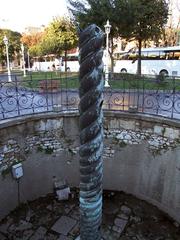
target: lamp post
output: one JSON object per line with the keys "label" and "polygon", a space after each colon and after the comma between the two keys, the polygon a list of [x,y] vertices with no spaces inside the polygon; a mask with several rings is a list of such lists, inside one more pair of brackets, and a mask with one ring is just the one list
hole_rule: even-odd
{"label": "lamp post", "polygon": [[30,70],[30,60],[29,49],[27,53],[28,57],[28,70],[30,73],[31,68]]}
{"label": "lamp post", "polygon": [[111,27],[110,23],[109,25],[109,20],[107,20],[106,25],[103,27],[105,27],[106,39],[106,60],[105,75],[105,85],[103,86],[108,87],[110,87],[108,80],[109,80],[109,70],[108,66],[109,58],[109,50],[108,52],[109,46],[109,35]]}
{"label": "lamp post", "polygon": [[22,68],[23,66],[24,77],[26,77],[26,72],[25,65],[24,52],[24,46],[22,43],[21,45],[22,59],[22,66],[23,64]]}
{"label": "lamp post", "polygon": [[8,77],[8,82],[11,82],[12,81],[11,77],[10,66],[9,59],[8,44],[8,39],[5,35],[3,39],[3,40],[6,47],[6,53],[7,59],[7,63]]}

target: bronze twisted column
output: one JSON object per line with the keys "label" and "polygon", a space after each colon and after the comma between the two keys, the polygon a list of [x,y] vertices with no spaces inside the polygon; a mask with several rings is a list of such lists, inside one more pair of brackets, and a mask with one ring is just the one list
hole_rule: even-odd
{"label": "bronze twisted column", "polygon": [[104,34],[99,27],[93,24],[88,27],[84,30],[80,32],[79,49],[80,47],[80,89],[79,87],[80,102],[79,106],[80,118],[79,122],[80,128],[80,148],[79,152],[80,156],[80,240],[97,240],[101,239],[101,229],[100,231],[102,215],[102,162],[103,140],[103,128],[102,124],[103,120],[103,115],[102,111],[104,79],[103,76],[103,65],[102,60],[103,52],[102,47]]}

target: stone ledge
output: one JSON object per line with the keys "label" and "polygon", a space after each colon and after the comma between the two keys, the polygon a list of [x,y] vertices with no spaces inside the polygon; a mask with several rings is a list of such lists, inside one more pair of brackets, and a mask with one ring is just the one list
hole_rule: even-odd
{"label": "stone ledge", "polygon": [[75,117],[79,116],[78,112],[77,110],[73,110],[69,111],[68,109],[68,111],[54,112],[43,113],[39,113],[32,115],[26,115],[14,118],[7,119],[3,120],[0,121],[0,129],[6,128],[11,126],[23,124],[32,121],[39,121],[45,119],[52,119],[62,117]]}
{"label": "stone ledge", "polygon": [[109,110],[105,110],[104,112],[104,116],[107,117],[112,117],[125,118],[136,120],[140,120],[157,123],[169,125],[180,128],[180,120],[166,118],[162,116],[149,115],[147,114],[135,113],[121,112],[113,111]]}
{"label": "stone ledge", "polygon": [[[51,119],[55,118],[64,117],[79,117],[79,113],[78,110],[70,110],[66,111],[53,112],[43,113],[39,113],[32,115],[26,115],[14,118],[2,120],[0,122],[0,129],[8,127],[15,125],[19,125],[25,123],[29,121],[34,121],[38,120],[51,118]],[[168,125],[174,127],[180,128],[180,120],[170,119],[163,117],[150,115],[146,114],[136,113],[121,112],[106,110],[104,110],[104,116],[107,117],[115,117],[123,119],[129,118],[128,119],[144,121],[154,123],[152,122],[156,123]]]}

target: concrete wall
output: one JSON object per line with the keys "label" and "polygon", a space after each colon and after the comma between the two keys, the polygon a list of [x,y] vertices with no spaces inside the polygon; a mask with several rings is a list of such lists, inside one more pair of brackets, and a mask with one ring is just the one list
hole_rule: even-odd
{"label": "concrete wall", "polygon": [[[104,188],[107,189],[124,191],[146,200],[155,205],[166,212],[180,223],[180,144],[179,140],[180,134],[180,122],[147,116],[113,112],[105,112],[104,130],[105,136],[105,144],[103,157],[104,163]],[[43,114],[6,121],[0,125],[0,171],[1,175],[0,180],[0,218],[2,218],[17,206],[18,202],[18,183],[19,185],[20,201],[32,200],[53,191],[54,175],[59,179],[66,179],[70,186],[79,186],[79,174],[78,151],[79,144],[78,121],[78,112],[70,113],[54,113],[43,115]],[[11,166],[20,161],[23,165],[24,175],[19,182],[12,178],[11,171]]]}

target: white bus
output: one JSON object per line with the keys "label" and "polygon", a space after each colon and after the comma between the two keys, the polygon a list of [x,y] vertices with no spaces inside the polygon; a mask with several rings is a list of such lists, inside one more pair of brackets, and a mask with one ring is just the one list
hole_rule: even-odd
{"label": "white bus", "polygon": [[[171,47],[151,48],[142,48],[141,53],[141,70],[142,74],[151,74],[156,75],[161,74],[175,76],[180,76],[180,46],[175,46]],[[138,51],[139,50],[129,50],[131,51],[126,51],[119,53],[114,54],[115,64],[114,68],[114,72],[130,73],[135,74],[137,73]]]}
{"label": "white bus", "polygon": [[[45,57],[41,57],[41,61],[35,60],[33,64],[32,69],[34,71],[58,71],[65,72],[65,57],[63,56],[59,58],[55,58],[55,56],[51,55],[51,60],[49,61],[45,55]],[[66,70],[69,72],[78,72],[80,67],[78,57],[79,59],[79,52],[75,52],[77,53],[67,54],[66,61]],[[106,53],[104,50],[103,59],[104,64],[104,68],[105,70],[106,57]]]}
{"label": "white bus", "polygon": [[[75,52],[77,53],[69,54],[67,56],[67,71],[74,72],[78,72],[79,70],[80,65],[79,64],[79,52]],[[65,59],[66,58],[62,57],[61,67],[61,71],[65,71]],[[103,56],[102,60],[104,64],[104,70],[105,72],[106,56],[106,51],[103,52]]]}
{"label": "white bus", "polygon": [[[65,72],[65,57],[63,56],[59,58],[54,57],[56,56],[51,55],[51,59],[50,60],[45,56],[46,57],[41,57],[41,61],[35,60],[37,61],[34,61],[32,68],[33,71],[58,71]],[[67,71],[72,72],[78,72],[79,70],[78,53],[74,53],[72,54],[68,54],[66,60],[67,67]]]}
{"label": "white bus", "polygon": [[71,54],[68,54],[66,60],[64,56],[62,58],[61,63],[60,70],[64,72],[65,70],[65,59],[66,61],[67,67],[67,71],[70,72],[78,72],[79,70],[79,64],[78,57],[79,53],[75,53]]}

